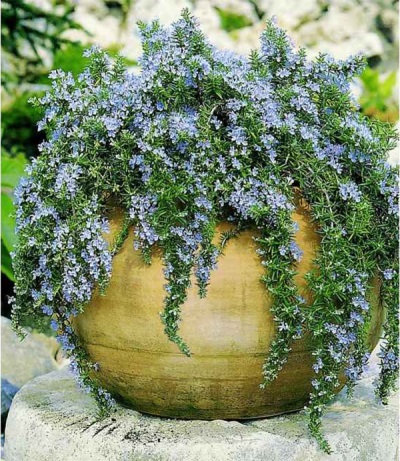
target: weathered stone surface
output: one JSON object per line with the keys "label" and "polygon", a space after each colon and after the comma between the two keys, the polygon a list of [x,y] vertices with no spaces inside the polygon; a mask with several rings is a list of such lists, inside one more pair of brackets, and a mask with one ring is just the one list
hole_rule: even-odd
{"label": "weathered stone surface", "polygon": [[348,401],[341,392],[324,419],[324,430],[334,450],[334,455],[328,456],[320,452],[313,441],[308,437],[305,418],[302,413],[242,423],[234,421],[194,421],[174,420],[148,416],[120,406],[114,416],[96,422],[96,407],[89,396],[77,390],[74,380],[66,371],[58,371],[38,378],[25,385],[14,399],[6,428],[6,442],[5,449],[6,461],[91,461],[156,461],[255,461],[259,460],[278,461],[393,461],[397,460],[398,438],[398,396],[393,395],[387,408],[375,402],[372,382],[376,375],[376,368],[375,364],[356,388],[354,400]]}
{"label": "weathered stone surface", "polygon": [[20,340],[11,328],[11,321],[5,317],[1,317],[1,347],[2,351],[1,366],[2,378],[6,379],[11,383],[18,387],[22,386],[30,380],[36,377],[59,369],[65,365],[66,361],[60,358],[56,361],[60,347],[55,339],[39,333],[28,333],[23,341]]}

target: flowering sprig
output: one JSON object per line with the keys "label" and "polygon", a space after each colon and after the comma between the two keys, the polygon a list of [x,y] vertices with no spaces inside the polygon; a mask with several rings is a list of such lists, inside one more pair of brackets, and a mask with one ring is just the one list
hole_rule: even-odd
{"label": "flowering sprig", "polygon": [[[292,344],[305,330],[311,339],[315,377],[308,407],[310,430],[325,451],[330,449],[321,432],[321,417],[345,374],[350,390],[359,377],[368,357],[368,327],[371,317],[369,295],[374,277],[379,279],[386,316],[378,393],[384,403],[396,380],[398,365],[397,248],[398,172],[386,163],[387,153],[394,145],[397,136],[390,125],[364,118],[359,112],[349,91],[349,83],[364,63],[360,56],[338,62],[323,54],[310,63],[304,50],[296,51],[287,35],[270,20],[262,34],[260,52],[253,51],[249,59],[230,52],[216,50],[205,38],[188,11],[168,29],[155,22],[139,25],[143,49],[140,74],[128,73],[119,58],[114,62],[96,46],[85,53],[90,65],[75,79],[68,73],[53,71],[53,89],[36,103],[45,109],[39,128],[45,130],[48,138],[41,146],[41,156],[33,162],[16,192],[18,241],[13,259],[16,280],[13,319],[16,330],[28,322],[40,326],[49,317],[59,340],[71,358],[72,369],[85,389],[90,389],[103,411],[109,411],[113,399],[99,384],[95,375],[101,364],[92,363],[73,328],[73,317],[83,311],[96,288],[105,293],[111,274],[112,257],[118,252],[130,231],[134,233],[134,249],[141,251],[145,261],[150,264],[153,245],[161,249],[164,266],[165,296],[161,318],[167,335],[184,354],[190,355],[190,345],[179,335],[180,312],[194,273],[200,296],[206,296],[210,275],[228,241],[244,228],[254,228],[260,262],[265,268],[263,280],[272,298],[276,333],[264,366],[262,388],[269,384],[284,366]],[[294,242],[297,229],[291,217],[300,195],[307,202],[322,243],[307,277],[310,294],[306,302],[293,280],[303,250]],[[106,239],[108,211],[115,206],[124,212],[123,226],[110,245]],[[223,236],[220,247],[213,243],[216,225],[225,219],[237,225],[235,230]]]}

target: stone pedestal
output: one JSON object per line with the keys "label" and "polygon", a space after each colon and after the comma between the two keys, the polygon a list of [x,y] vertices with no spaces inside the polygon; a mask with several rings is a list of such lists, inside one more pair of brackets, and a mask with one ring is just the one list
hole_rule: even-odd
{"label": "stone pedestal", "polygon": [[375,372],[368,373],[356,388],[354,399],[349,401],[341,392],[324,416],[324,431],[334,451],[332,456],[324,455],[308,435],[304,412],[267,419],[243,422],[174,420],[150,416],[119,406],[113,416],[100,421],[96,421],[96,407],[91,397],[77,389],[74,379],[65,371],[56,371],[37,378],[25,385],[15,397],[10,411],[6,428],[5,461],[202,461],[313,461],[317,460],[336,461],[396,461],[398,454],[398,395],[391,396],[389,405],[385,407],[375,402],[372,383]]}

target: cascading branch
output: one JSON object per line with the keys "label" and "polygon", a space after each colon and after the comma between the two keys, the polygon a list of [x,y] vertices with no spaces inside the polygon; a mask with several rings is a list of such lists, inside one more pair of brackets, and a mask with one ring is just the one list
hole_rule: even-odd
{"label": "cascading branch", "polygon": [[[151,248],[155,245],[162,249],[166,292],[162,318],[167,336],[188,356],[191,348],[179,335],[180,312],[194,270],[200,296],[206,296],[210,272],[215,268],[221,248],[212,244],[216,223],[226,219],[259,229],[258,252],[265,270],[264,282],[274,299],[273,311],[278,329],[263,370],[265,379],[261,386],[267,386],[285,364],[293,342],[306,330],[312,333],[315,377],[308,407],[310,429],[326,452],[330,448],[320,432],[323,407],[330,402],[339,383],[338,377],[345,368],[350,390],[359,377],[368,358],[366,339],[370,314],[368,295],[375,274],[382,280],[381,297],[386,310],[380,376],[376,392],[384,403],[395,384],[398,368],[398,240],[397,219],[398,175],[386,162],[387,152],[395,146],[396,134],[391,125],[362,117],[349,91],[349,82],[363,67],[362,57],[338,62],[323,54],[308,62],[304,50],[296,51],[285,33],[270,20],[261,36],[261,48],[247,59],[231,52],[219,51],[208,42],[187,10],[168,30],[155,21],[149,25],[139,24],[143,50],[138,76],[127,71],[119,58],[113,62],[97,47],[86,52],[90,65],[77,79],[61,71],[52,71],[53,90],[36,102],[46,109],[39,127],[48,133],[39,158],[33,161],[16,192],[18,242],[13,258],[16,281],[12,318],[16,329],[49,317],[58,338],[69,355],[80,383],[95,396],[103,413],[108,411],[114,400],[98,383],[94,373],[101,364],[91,363],[72,328],[71,319],[85,308],[96,286],[105,292],[111,273],[112,258],[130,231],[135,233],[135,249],[140,249],[146,262],[151,263]],[[298,293],[293,278],[302,253],[294,240],[297,229],[291,217],[298,189],[309,204],[322,241],[313,270],[306,276],[314,299],[308,307]],[[108,227],[107,212],[111,202],[125,211],[124,227],[110,246],[103,237]]]}

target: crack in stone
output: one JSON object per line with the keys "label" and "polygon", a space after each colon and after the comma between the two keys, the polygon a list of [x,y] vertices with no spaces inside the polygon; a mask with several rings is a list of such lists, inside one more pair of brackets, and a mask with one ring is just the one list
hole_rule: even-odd
{"label": "crack in stone", "polygon": [[116,424],[115,426],[111,428],[107,431],[107,435],[111,434],[113,432],[119,427],[120,427],[120,424]]}
{"label": "crack in stone", "polygon": [[65,428],[67,428],[77,424],[86,420],[88,418],[83,417],[85,418],[81,418],[66,425],[65,424]]}
{"label": "crack in stone", "polygon": [[85,428],[81,431],[82,433],[86,431],[92,426],[98,422],[96,419],[95,421],[94,421],[91,423]]}
{"label": "crack in stone", "polygon": [[112,422],[110,423],[109,423],[95,431],[94,435],[93,433],[93,437],[94,437],[100,433],[101,432],[108,427],[112,426],[114,423]]}

